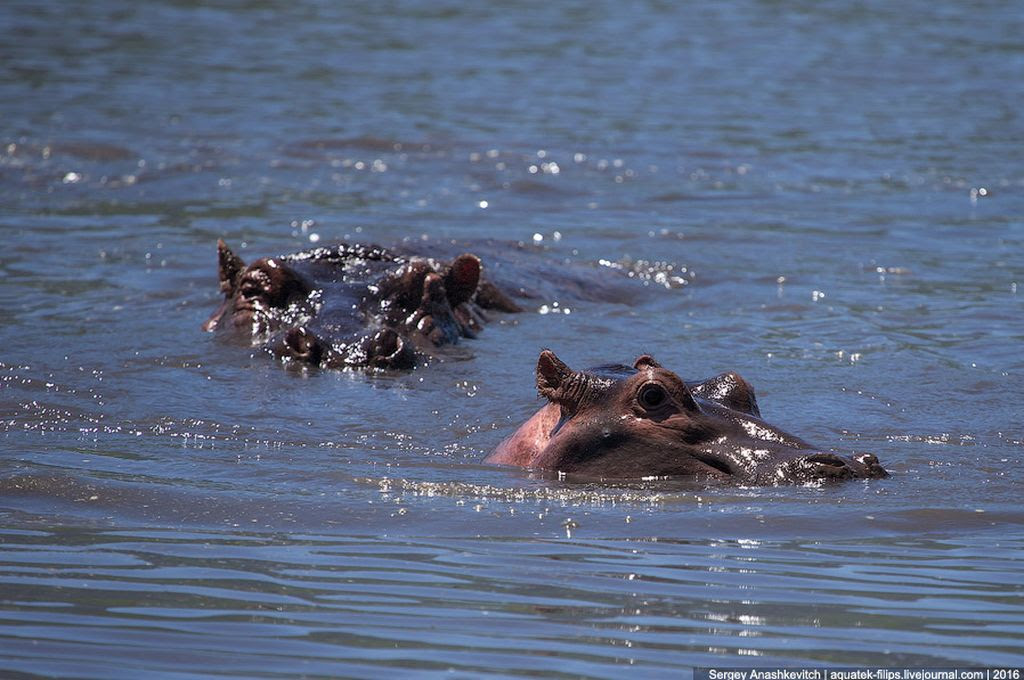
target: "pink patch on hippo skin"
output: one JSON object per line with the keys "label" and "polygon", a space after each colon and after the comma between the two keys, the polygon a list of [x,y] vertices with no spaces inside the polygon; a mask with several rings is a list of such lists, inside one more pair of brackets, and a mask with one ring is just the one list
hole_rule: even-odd
{"label": "pink patch on hippo skin", "polygon": [[548,404],[537,412],[512,435],[501,442],[495,450],[484,459],[485,463],[509,465],[524,467],[530,466],[532,461],[537,458],[549,440],[552,432],[556,427],[561,418],[561,408],[556,404]]}

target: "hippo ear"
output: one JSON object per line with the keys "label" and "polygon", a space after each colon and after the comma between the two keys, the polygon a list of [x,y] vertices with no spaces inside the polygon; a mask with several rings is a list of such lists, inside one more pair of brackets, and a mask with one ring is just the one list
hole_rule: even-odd
{"label": "hippo ear", "polygon": [[574,372],[550,350],[543,350],[539,357],[536,371],[537,387],[541,395],[550,399],[556,396],[560,389],[569,379]]}
{"label": "hippo ear", "polygon": [[600,396],[601,385],[591,373],[573,371],[550,350],[544,350],[538,359],[537,372],[537,384],[539,394],[551,402],[560,406],[562,418],[570,418]]}
{"label": "hippo ear", "polygon": [[537,387],[540,395],[550,400],[556,400],[561,392],[561,388],[567,383],[574,372],[550,350],[543,350],[539,357],[536,372]]}
{"label": "hippo ear", "polygon": [[243,260],[232,252],[223,239],[218,239],[218,272],[221,292],[229,297],[234,294],[238,278],[246,266]]}
{"label": "hippo ear", "polygon": [[444,276],[444,283],[449,303],[453,307],[470,300],[476,291],[479,284],[482,266],[478,256],[466,253],[455,258]]}
{"label": "hippo ear", "polygon": [[661,368],[661,366],[651,355],[643,354],[636,359],[634,363],[634,368],[639,370],[645,367],[654,368]]}

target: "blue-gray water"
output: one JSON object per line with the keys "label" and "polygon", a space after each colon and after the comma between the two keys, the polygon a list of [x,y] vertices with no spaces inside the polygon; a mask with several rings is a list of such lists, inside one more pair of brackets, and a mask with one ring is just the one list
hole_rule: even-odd
{"label": "blue-gray water", "polygon": [[[0,11],[0,489],[0,673],[106,678],[405,676],[684,677],[694,665],[1024,665],[1023,359],[1024,333],[1024,12],[1013,2],[415,3],[118,1],[3,3]],[[215,241],[223,236],[248,259],[348,238],[386,243],[420,236],[540,240],[553,262],[659,263],[690,283],[665,291],[637,284],[635,305],[583,303],[568,314],[526,314],[495,324],[444,362],[403,376],[294,371],[198,328],[217,303]],[[893,477],[826,488],[690,490],[569,484],[478,462],[537,406],[531,370],[542,346],[577,366],[626,361],[645,351],[690,378],[736,369],[755,385],[766,419],[824,447],[877,453]]]}

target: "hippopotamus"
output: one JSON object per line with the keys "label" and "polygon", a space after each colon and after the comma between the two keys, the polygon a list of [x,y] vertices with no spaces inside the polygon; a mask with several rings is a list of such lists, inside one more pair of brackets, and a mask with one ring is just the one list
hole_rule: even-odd
{"label": "hippopotamus", "polygon": [[219,282],[224,301],[202,327],[208,331],[225,327],[269,348],[284,360],[325,367],[412,368],[423,351],[476,336],[486,322],[488,310],[513,313],[522,309],[511,297],[484,278],[480,257],[464,252],[446,260],[402,254],[374,245],[350,244],[316,248],[278,257],[263,257],[247,265],[222,240],[218,240]]}
{"label": "hippopotamus", "polygon": [[548,402],[485,458],[485,462],[550,470],[584,479],[683,478],[706,484],[773,485],[788,483],[817,484],[848,479],[886,478],[887,474],[874,454],[846,456],[820,449],[763,421],[752,386],[734,371],[701,381],[686,381],[645,353],[631,365],[608,365],[585,371],[573,371],[548,349],[540,353],[536,371],[537,390]]}

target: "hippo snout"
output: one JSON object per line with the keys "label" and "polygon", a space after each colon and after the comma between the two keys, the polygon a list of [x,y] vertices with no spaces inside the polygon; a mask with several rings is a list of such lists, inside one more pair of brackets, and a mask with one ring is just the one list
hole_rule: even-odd
{"label": "hippo snout", "polygon": [[878,458],[873,454],[868,453],[854,456],[854,460],[865,468],[865,476],[871,478],[879,478],[888,477],[888,472],[882,466]]}
{"label": "hippo snout", "polygon": [[830,453],[817,453],[798,461],[798,465],[803,466],[813,479],[833,480],[847,479],[857,476],[850,462],[838,455]]}
{"label": "hippo snout", "polygon": [[875,478],[888,476],[874,454],[863,454],[853,457],[849,457],[827,452],[817,452],[793,461],[789,467],[789,471],[797,480],[805,482],[827,482],[858,478]]}

